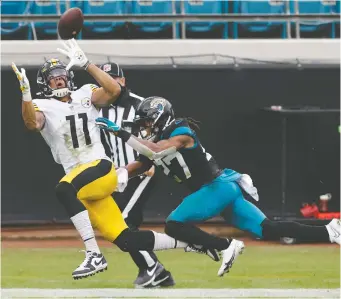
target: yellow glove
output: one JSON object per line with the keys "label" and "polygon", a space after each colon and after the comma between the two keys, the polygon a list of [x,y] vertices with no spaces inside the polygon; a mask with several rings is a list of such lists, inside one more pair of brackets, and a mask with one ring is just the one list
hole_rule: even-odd
{"label": "yellow glove", "polygon": [[23,96],[23,101],[32,101],[32,99],[30,89],[30,85],[28,79],[27,80],[25,69],[21,68],[21,73],[18,69],[14,62],[12,62],[12,68],[16,75],[20,84],[20,88],[22,92]]}

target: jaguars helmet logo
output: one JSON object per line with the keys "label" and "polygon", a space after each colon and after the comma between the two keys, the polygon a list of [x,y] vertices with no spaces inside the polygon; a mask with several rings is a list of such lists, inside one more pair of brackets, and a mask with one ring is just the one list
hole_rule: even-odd
{"label": "jaguars helmet logo", "polygon": [[151,109],[152,108],[155,108],[159,110],[157,111],[163,111],[166,104],[166,100],[162,98],[157,98],[153,100],[152,100],[150,104]]}

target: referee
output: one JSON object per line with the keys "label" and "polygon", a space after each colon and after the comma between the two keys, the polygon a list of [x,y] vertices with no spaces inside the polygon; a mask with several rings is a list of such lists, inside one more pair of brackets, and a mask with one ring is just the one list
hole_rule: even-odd
{"label": "referee", "polygon": [[[150,192],[154,184],[153,174],[155,169],[154,166],[142,176],[138,176],[130,179],[128,185],[123,193],[116,192],[113,196],[122,213],[125,220],[130,229],[137,230],[143,220],[143,215],[142,211],[145,204],[149,197]],[[131,132],[136,109],[139,103],[145,99],[136,95],[126,88],[126,83],[123,71],[117,63],[103,64],[99,67],[110,75],[123,87],[121,94],[112,106],[101,109],[101,116],[109,119],[125,129]],[[138,276],[134,282],[136,287],[154,287],[159,286],[166,287],[173,286],[175,283],[170,272],[166,270],[158,260],[154,252],[138,251],[140,252],[130,252],[131,257],[139,269]],[[138,153],[114,135],[102,130],[101,133],[101,140],[107,155],[113,160],[115,167],[123,167],[129,163],[135,161],[138,156]]]}

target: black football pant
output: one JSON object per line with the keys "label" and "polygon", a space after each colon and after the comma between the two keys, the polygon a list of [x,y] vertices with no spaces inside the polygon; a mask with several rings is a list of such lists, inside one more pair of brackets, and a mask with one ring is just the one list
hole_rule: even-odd
{"label": "black football pant", "polygon": [[[130,229],[134,230],[138,230],[143,221],[143,209],[149,197],[154,184],[155,179],[150,177],[141,176],[137,176],[129,180],[128,186],[123,193],[115,192],[113,196],[122,213],[125,220]],[[158,261],[157,257],[154,252],[139,251],[129,252],[129,253],[135,264],[136,264],[140,271],[147,269],[155,264],[156,261]]]}

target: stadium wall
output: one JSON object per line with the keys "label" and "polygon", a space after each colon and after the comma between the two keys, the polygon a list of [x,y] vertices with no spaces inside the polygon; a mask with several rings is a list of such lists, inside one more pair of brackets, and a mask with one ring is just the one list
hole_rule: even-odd
{"label": "stadium wall", "polygon": [[[321,64],[340,64],[340,41],[336,39],[291,39],[287,40],[277,39],[248,39],[226,40],[201,40],[196,39],[180,40],[161,40],[81,40],[77,42],[90,60],[98,64],[107,62],[108,60],[117,62],[130,67],[144,65],[152,66],[169,65],[217,65],[254,64],[258,59],[258,63],[275,62],[279,65],[286,63],[294,65],[298,64],[307,65],[312,63]],[[8,66],[14,60],[19,65],[40,65],[49,57],[65,59],[56,49],[62,47],[60,41],[55,40],[47,41],[1,41],[1,65]]]}
{"label": "stadium wall", "polygon": [[[125,69],[129,87],[137,94],[144,96],[161,95],[173,102],[177,116],[190,116],[202,122],[199,135],[207,151],[214,155],[221,166],[235,169],[241,172],[250,174],[259,191],[260,197],[260,206],[271,216],[279,215],[281,208],[281,175],[282,123],[278,114],[262,111],[263,108],[273,105],[292,106],[305,105],[340,109],[340,67],[331,65],[317,65],[299,69],[295,67],[281,68],[274,66],[263,67],[258,65],[239,69],[218,67],[164,68],[135,67]],[[21,116],[20,90],[16,78],[11,69],[3,67],[1,72],[2,124],[2,224],[61,221],[68,221],[67,215],[55,198],[54,187],[63,174],[62,168],[55,164],[47,146],[39,135],[26,131]],[[285,208],[288,216],[298,214],[301,203],[316,201],[321,193],[331,192],[333,196],[330,207],[335,210],[339,209],[340,187],[340,149],[338,127],[340,122],[338,114],[323,113],[288,117],[287,126],[288,148],[287,202]],[[145,211],[146,221],[161,222],[181,200],[187,192],[184,187],[157,173],[156,185]],[[94,81],[84,71],[76,71],[76,82],[78,86]],[[35,82],[37,67],[30,67],[26,70],[34,93],[36,90]]]}

